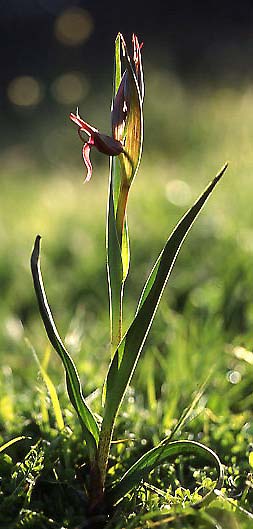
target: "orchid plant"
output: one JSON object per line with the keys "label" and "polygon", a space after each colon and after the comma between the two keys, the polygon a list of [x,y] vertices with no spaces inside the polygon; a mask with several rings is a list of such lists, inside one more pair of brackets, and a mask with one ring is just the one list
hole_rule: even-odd
{"label": "orchid plant", "polygon": [[[31,260],[31,265],[35,290],[41,315],[49,340],[61,359],[65,369],[68,395],[76,411],[80,423],[87,448],[89,468],[89,504],[92,512],[110,509],[145,478],[155,467],[182,454],[194,454],[209,462],[217,471],[216,489],[221,488],[223,480],[222,466],[218,457],[211,449],[197,442],[191,441],[173,441],[171,436],[164,439],[160,444],[144,454],[122,477],[119,481],[108,485],[107,480],[107,466],[116,418],[127,388],[131,380],[148,334],[163,292],[182,244],[202,208],[226,169],[226,164],[183,217],[172,232],[156,261],[143,287],[133,320],[126,333],[122,337],[124,286],[128,274],[130,258],[127,219],[127,205],[130,189],[137,172],[142,154],[143,134],[143,110],[144,88],[141,49],[137,36],[133,35],[133,54],[130,58],[123,36],[119,34],[116,39],[115,48],[114,80],[111,116],[112,124],[112,136],[105,135],[82,119],[77,109],[76,114],[71,113],[70,118],[78,127],[78,133],[83,144],[82,153],[87,172],[86,181],[90,180],[92,173],[92,164],[90,158],[90,151],[92,146],[109,157],[110,163],[106,239],[107,264],[109,292],[111,359],[104,385],[102,408],[102,423],[99,424],[95,415],[88,405],[84,397],[77,369],[59,335],[47,299],[39,266],[40,248],[40,235],[36,238]],[[194,507],[208,503],[214,495],[214,489],[210,489]],[[89,136],[86,142],[81,133],[85,133]]]}

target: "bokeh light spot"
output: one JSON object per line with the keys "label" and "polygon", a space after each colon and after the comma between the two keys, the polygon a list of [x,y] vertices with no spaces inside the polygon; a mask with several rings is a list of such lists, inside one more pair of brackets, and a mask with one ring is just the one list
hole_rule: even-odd
{"label": "bokeh light spot", "polygon": [[8,97],[11,102],[12,103],[18,106],[28,107],[31,106],[35,106],[41,101],[42,97],[42,92],[41,87],[38,81],[34,78],[30,76],[21,76],[13,79],[9,84],[7,90]]}
{"label": "bokeh light spot", "polygon": [[231,370],[233,371],[229,371],[227,375],[227,378],[230,383],[236,385],[234,384],[238,384],[241,380],[241,374],[240,372],[236,370]]}
{"label": "bokeh light spot", "polygon": [[74,72],[69,72],[64,74],[63,74],[56,78],[52,86],[52,92],[54,97],[59,103],[64,104],[78,104],[81,100],[85,98],[89,90],[89,86],[87,81],[84,76],[78,73]]}
{"label": "bokeh light spot", "polygon": [[191,188],[190,187],[187,183],[182,180],[175,179],[168,182],[166,186],[166,196],[168,200],[168,201],[177,206],[183,206],[187,205],[190,201],[192,196]]}
{"label": "bokeh light spot", "polygon": [[93,21],[91,16],[86,10],[79,8],[71,8],[66,10],[56,19],[55,28],[55,34],[57,39],[63,44],[70,46],[76,46],[80,45],[86,41],[90,36],[93,30]]}

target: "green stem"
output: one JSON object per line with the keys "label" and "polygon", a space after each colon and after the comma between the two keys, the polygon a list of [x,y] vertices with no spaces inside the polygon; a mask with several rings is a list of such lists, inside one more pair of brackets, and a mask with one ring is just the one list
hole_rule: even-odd
{"label": "green stem", "polygon": [[[112,417],[110,421],[103,421],[100,433],[97,455],[97,470],[93,473],[95,478],[91,480],[95,483],[96,479],[99,481],[99,488],[101,497],[103,498],[106,475],[107,466],[114,426],[115,417]],[[114,291],[114,295],[111,294],[110,298],[111,328],[111,351],[113,356],[118,346],[122,339],[122,324],[123,302],[124,285],[123,274],[121,280],[121,284],[118,282],[118,287]],[[120,249],[122,250],[123,231],[125,227],[126,210],[129,190],[130,188],[129,184],[124,180],[120,185],[119,193],[117,201],[116,218],[115,216],[117,236]],[[112,195],[109,194],[109,210],[113,202],[110,203],[110,198],[112,201]],[[109,193],[113,192],[111,187]]]}
{"label": "green stem", "polygon": [[99,442],[97,456],[97,463],[99,471],[99,478],[103,493],[104,493],[106,474],[108,461],[114,426],[114,420],[109,424],[105,424],[105,421],[103,421],[101,429]]}
{"label": "green stem", "polygon": [[[111,342],[112,354],[114,353],[120,342],[122,338],[122,329],[123,307],[123,302],[124,282],[123,280],[120,290],[118,294],[118,299],[114,305],[112,312],[112,323]],[[129,184],[123,183],[120,188],[116,216],[116,226],[119,243],[120,247],[122,247],[122,239],[126,213],[126,209],[129,190]]]}
{"label": "green stem", "polygon": [[113,310],[110,312],[112,313],[111,317],[112,321],[111,328],[111,353],[112,357],[119,344],[122,338],[122,322],[123,300],[123,288],[124,286],[123,283],[120,291],[119,294],[119,299],[114,302]]}
{"label": "green stem", "polygon": [[103,505],[104,495],[104,482],[102,482],[100,471],[98,464],[98,461],[93,461],[90,466],[90,472],[89,479],[90,477],[89,486],[89,509],[91,513],[95,513],[95,512],[100,510]]}
{"label": "green stem", "polygon": [[116,224],[117,230],[120,246],[122,245],[122,237],[126,212],[127,201],[130,187],[128,183],[124,182],[121,185],[118,199],[118,203],[116,215]]}

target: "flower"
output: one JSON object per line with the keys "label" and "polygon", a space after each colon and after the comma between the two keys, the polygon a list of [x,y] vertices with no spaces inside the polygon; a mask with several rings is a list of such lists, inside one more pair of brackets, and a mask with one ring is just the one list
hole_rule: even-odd
{"label": "flower", "polygon": [[[85,164],[87,168],[87,175],[85,181],[89,181],[92,175],[92,164],[90,160],[90,150],[92,146],[96,147],[98,151],[109,156],[115,156],[121,154],[123,151],[123,147],[122,143],[118,140],[114,138],[104,134],[100,133],[99,130],[85,122],[80,116],[77,108],[76,114],[71,113],[70,118],[74,123],[78,125],[78,133],[81,140],[84,143],[82,151],[83,159]],[[81,134],[82,130],[88,134],[89,138],[88,142],[85,142]]]}
{"label": "flower", "polygon": [[[141,55],[142,44],[140,44],[136,35],[132,35],[133,51],[132,61],[129,57],[123,36],[119,34],[116,41],[120,42],[120,48],[123,58],[125,69],[119,80],[112,106],[112,111],[111,115],[112,123],[112,136],[110,136],[100,133],[99,130],[85,122],[80,116],[77,108],[76,114],[71,113],[70,118],[74,123],[78,125],[78,133],[80,138],[84,145],[82,151],[84,162],[87,168],[87,176],[85,181],[91,180],[92,172],[92,164],[90,160],[90,150],[93,145],[99,151],[109,156],[117,156],[123,154],[120,158],[121,169],[122,173],[122,179],[129,188],[137,171],[139,164],[142,150],[143,128],[143,123],[142,110],[144,94],[144,88]],[[89,136],[89,140],[85,141],[80,133],[84,131]]]}

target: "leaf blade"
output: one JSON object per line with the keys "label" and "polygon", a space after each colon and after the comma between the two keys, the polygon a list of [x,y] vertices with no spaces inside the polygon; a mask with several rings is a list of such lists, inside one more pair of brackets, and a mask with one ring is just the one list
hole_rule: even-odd
{"label": "leaf blade", "polygon": [[[167,242],[167,244],[174,234],[182,227],[182,235],[181,244],[178,250],[179,251],[182,244],[191,226],[197,217],[206,201],[216,185],[223,175],[227,168],[228,164],[226,163],[219,172],[216,176],[210,183],[191,208],[187,212],[176,226]],[[159,267],[166,245],[158,257],[145,284],[139,300],[136,313],[140,310],[152,287],[156,278]],[[189,220],[191,223],[190,227],[185,229],[185,225]],[[178,256],[178,251],[175,256],[175,258]]]}
{"label": "leaf blade", "polygon": [[64,366],[66,375],[67,388],[70,400],[78,415],[84,434],[90,454],[94,456],[98,442],[99,432],[97,422],[90,409],[87,405],[83,396],[79,376],[75,364],[64,346],[58,333],[47,299],[44,287],[39,263],[40,253],[40,242],[41,238],[38,234],[36,238],[31,258],[31,267],[35,291],[41,316],[49,339],[56,352],[60,357]]}
{"label": "leaf blade", "polygon": [[153,470],[164,462],[174,459],[180,455],[187,455],[191,454],[196,455],[212,463],[217,472],[217,478],[215,486],[199,501],[191,506],[198,508],[211,502],[215,497],[215,491],[220,490],[223,484],[223,476],[224,472],[220,460],[214,451],[202,444],[194,441],[178,441],[168,442],[165,440],[157,446],[146,453],[132,465],[122,477],[119,482],[114,485],[107,491],[106,498],[107,503],[113,504],[117,502],[128,492],[141,482]]}
{"label": "leaf blade", "polygon": [[104,419],[106,423],[113,423],[115,417],[122,401],[127,387],[131,379],[144,344],[152,323],[163,292],[180,249],[186,236],[209,196],[227,168],[226,164],[180,221],[172,233],[159,256],[143,289],[134,319],[123,339],[120,344],[110,365],[107,377],[107,392],[105,402],[105,410]]}

